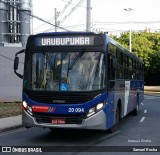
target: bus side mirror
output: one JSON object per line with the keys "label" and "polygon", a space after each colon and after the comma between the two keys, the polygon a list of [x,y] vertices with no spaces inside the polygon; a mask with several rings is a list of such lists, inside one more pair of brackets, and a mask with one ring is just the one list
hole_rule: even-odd
{"label": "bus side mirror", "polygon": [[117,58],[113,57],[115,58],[112,58],[112,64],[114,69],[116,70],[117,68]]}
{"label": "bus side mirror", "polygon": [[14,62],[14,70],[16,71],[18,69],[19,61],[19,57],[16,56]]}
{"label": "bus side mirror", "polygon": [[16,55],[18,55],[25,52],[25,49],[24,49],[20,51],[15,54],[14,65],[14,72],[16,75],[22,79],[23,79],[23,75],[22,75],[17,72],[19,64],[19,57]]}

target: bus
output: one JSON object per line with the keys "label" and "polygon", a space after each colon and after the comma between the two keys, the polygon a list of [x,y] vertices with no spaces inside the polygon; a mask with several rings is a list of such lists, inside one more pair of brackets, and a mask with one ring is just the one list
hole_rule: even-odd
{"label": "bus", "polygon": [[[14,71],[16,75],[23,79],[22,108],[22,123],[26,128],[35,127],[42,127],[54,130],[62,128],[104,130],[114,131],[121,119],[130,113],[136,115],[138,114],[139,106],[143,99],[144,91],[143,62],[135,55],[124,48],[105,33],[81,32],[55,32],[51,33],[43,33],[29,36],[27,43],[26,48],[15,54]],[[22,76],[19,72],[18,74],[19,54],[25,53],[24,72]]]}

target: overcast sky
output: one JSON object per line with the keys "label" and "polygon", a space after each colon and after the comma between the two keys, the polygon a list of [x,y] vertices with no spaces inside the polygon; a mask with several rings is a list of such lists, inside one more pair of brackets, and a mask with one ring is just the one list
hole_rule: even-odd
{"label": "overcast sky", "polygon": [[[129,30],[129,13],[131,18],[131,30],[144,30],[145,28],[149,28],[153,31],[160,31],[160,0],[91,0],[92,12],[91,10],[92,27],[94,31],[98,30],[103,31],[107,31],[110,33],[120,33]],[[68,5],[69,0],[46,0],[42,1],[38,0],[32,0],[33,6],[33,14],[38,16],[53,23],[55,18],[55,8],[62,13],[58,18],[58,21],[64,21],[61,26],[73,31],[86,31],[86,0],[73,0],[69,6]],[[54,31],[54,27],[37,20],[38,19],[33,19],[33,33],[37,33],[47,31]],[[79,2],[84,2],[78,7],[74,10],[70,16],[69,14]],[[134,11],[129,12],[124,10],[124,8],[130,8]],[[67,7],[64,12],[62,12],[66,6]],[[58,29],[59,32],[63,30]],[[67,17],[65,20],[65,15]]]}

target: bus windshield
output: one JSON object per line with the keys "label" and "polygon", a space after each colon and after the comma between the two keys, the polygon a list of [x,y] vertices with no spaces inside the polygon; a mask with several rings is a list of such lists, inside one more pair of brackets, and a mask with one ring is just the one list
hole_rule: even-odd
{"label": "bus windshield", "polygon": [[[26,67],[24,79],[24,88],[29,89],[35,90],[50,91],[89,91],[102,89],[105,87],[106,83],[106,74],[105,57],[104,53],[100,52],[86,52],[82,50],[83,51],[77,52],[42,52],[30,53],[28,54],[28,58],[26,60]],[[27,65],[27,64],[31,64],[32,65]]]}

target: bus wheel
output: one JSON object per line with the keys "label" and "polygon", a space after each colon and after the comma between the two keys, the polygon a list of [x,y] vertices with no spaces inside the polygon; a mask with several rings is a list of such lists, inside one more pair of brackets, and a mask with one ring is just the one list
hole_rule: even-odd
{"label": "bus wheel", "polygon": [[132,115],[138,116],[136,115],[138,115],[139,107],[139,97],[137,95],[136,108],[132,111]]}
{"label": "bus wheel", "polygon": [[109,133],[113,133],[117,131],[119,125],[120,119],[120,111],[119,107],[117,107],[116,112],[115,125],[108,130]]}

